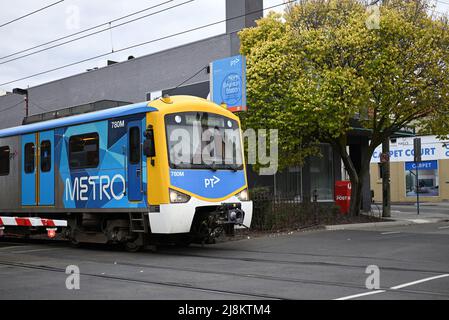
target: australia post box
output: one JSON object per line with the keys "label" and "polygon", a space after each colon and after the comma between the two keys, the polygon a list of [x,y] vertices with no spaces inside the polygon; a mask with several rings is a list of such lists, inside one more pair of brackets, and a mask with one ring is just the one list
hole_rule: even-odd
{"label": "australia post box", "polygon": [[351,196],[351,185],[350,181],[336,181],[335,186],[335,204],[340,207],[340,213],[342,214],[346,214],[349,212]]}

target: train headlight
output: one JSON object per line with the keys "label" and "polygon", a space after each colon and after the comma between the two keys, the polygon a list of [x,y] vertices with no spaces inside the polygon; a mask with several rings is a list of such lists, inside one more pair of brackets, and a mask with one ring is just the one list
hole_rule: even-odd
{"label": "train headlight", "polygon": [[185,203],[189,201],[191,197],[190,196],[175,190],[171,189],[169,189],[169,195],[171,204],[172,203]]}
{"label": "train headlight", "polygon": [[237,198],[241,201],[249,201],[249,196],[248,189],[245,189],[236,194]]}

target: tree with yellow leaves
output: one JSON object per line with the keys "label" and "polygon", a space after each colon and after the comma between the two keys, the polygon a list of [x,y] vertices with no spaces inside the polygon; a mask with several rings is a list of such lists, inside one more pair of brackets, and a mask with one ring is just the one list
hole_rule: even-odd
{"label": "tree with yellow leaves", "polygon": [[[396,0],[384,1],[367,10],[366,4],[356,0],[303,0],[287,8],[283,15],[272,13],[256,22],[258,26],[240,31],[241,51],[247,58],[247,90],[249,111],[241,117],[246,127],[279,129],[281,167],[301,164],[306,157],[317,153],[317,143],[328,142],[340,154],[352,184],[352,191],[350,212],[355,215],[360,212],[362,187],[369,172],[370,161],[375,148],[394,133],[407,126],[413,125],[432,133],[444,135],[449,133],[449,27],[446,19],[431,16],[429,3],[422,0]],[[371,133],[368,151],[362,155],[361,166],[357,171],[347,151],[347,137],[353,127],[354,121]]]}

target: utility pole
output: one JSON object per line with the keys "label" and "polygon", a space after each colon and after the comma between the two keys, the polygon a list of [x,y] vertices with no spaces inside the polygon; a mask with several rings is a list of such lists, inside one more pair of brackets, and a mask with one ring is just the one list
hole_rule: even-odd
{"label": "utility pole", "polygon": [[28,117],[29,115],[29,103],[28,90],[27,93],[26,93],[24,98],[25,102],[25,116]]}
{"label": "utility pole", "polygon": [[391,208],[390,177],[390,140],[388,136],[383,142],[382,145],[381,167],[382,171],[382,203],[383,201],[382,208],[382,217],[391,217]]}
{"label": "utility pole", "polygon": [[22,95],[24,96],[25,106],[25,117],[28,117],[29,115],[29,100],[28,91],[27,89],[15,88],[13,90],[14,95],[15,94]]}
{"label": "utility pole", "polygon": [[420,189],[419,182],[419,165],[422,160],[421,153],[421,138],[414,138],[414,161],[416,169],[416,177],[415,175],[416,180],[416,184],[415,189],[416,193],[417,205],[417,215],[421,214],[420,213],[420,206],[419,191],[420,193],[419,187]]}

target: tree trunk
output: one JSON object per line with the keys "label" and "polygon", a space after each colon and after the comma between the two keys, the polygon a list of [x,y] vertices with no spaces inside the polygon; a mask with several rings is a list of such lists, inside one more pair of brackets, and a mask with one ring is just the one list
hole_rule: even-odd
{"label": "tree trunk", "polygon": [[351,183],[351,199],[349,213],[351,216],[355,216],[359,215],[362,202],[362,191],[364,183],[369,172],[369,167],[371,158],[371,154],[364,154],[362,157],[361,167],[358,173],[351,159],[349,154],[346,149],[346,138],[341,138],[332,144],[336,147],[339,152],[345,167],[345,168],[349,175]]}
{"label": "tree trunk", "polygon": [[362,188],[360,179],[356,169],[354,165],[346,148],[346,137],[342,137],[332,143],[334,147],[338,150],[346,170],[349,174],[351,185],[351,199],[349,213],[351,215],[358,215],[361,201],[361,192]]}
{"label": "tree trunk", "polygon": [[359,180],[359,189],[357,190],[358,194],[358,209],[357,213],[360,213],[359,212],[362,207],[362,203],[363,197],[362,193],[363,191],[363,187],[365,184],[367,180],[365,179],[368,177],[370,164],[371,155],[365,154],[362,158],[361,168],[359,174],[358,172]]}

